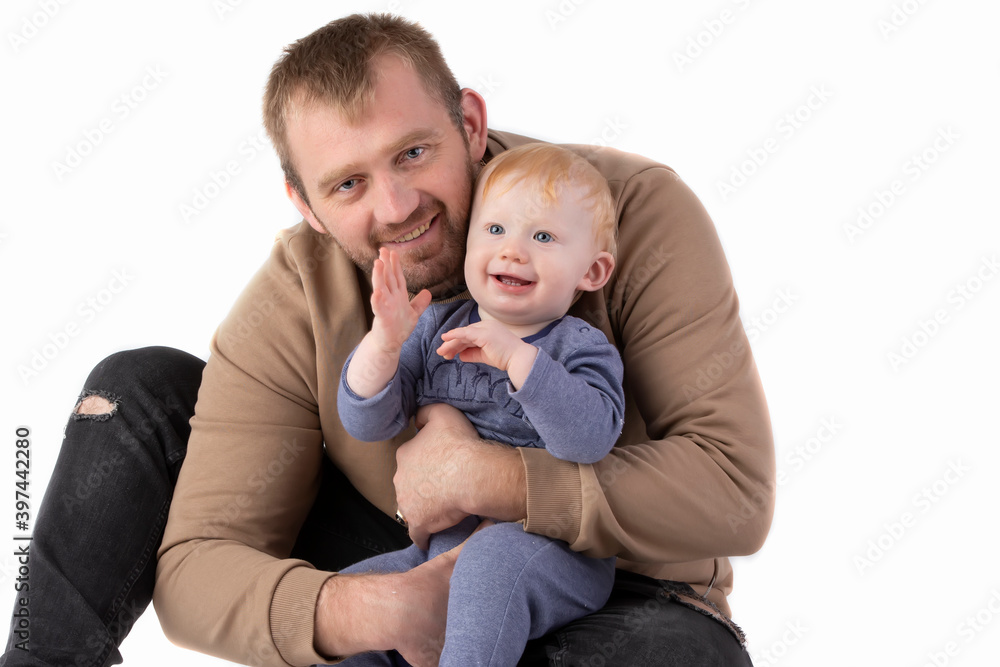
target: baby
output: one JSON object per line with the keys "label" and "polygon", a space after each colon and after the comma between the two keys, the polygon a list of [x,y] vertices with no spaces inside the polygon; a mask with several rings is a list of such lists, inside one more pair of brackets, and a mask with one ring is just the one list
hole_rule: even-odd
{"label": "baby", "polygon": [[[622,364],[617,350],[599,330],[566,313],[578,292],[601,290],[613,272],[616,228],[613,201],[606,180],[585,159],[555,145],[531,144],[504,152],[485,166],[476,184],[468,236],[464,276],[472,299],[432,304],[426,289],[410,300],[396,251],[382,249],[372,271],[373,327],[345,363],[338,398],[340,418],[351,436],[368,442],[389,439],[405,428],[420,405],[444,402],[461,409],[484,438],[520,447],[544,447],[556,458],[587,464],[603,459],[620,435],[623,415]],[[564,542],[525,532],[521,523],[498,523],[475,533],[461,550],[451,579],[442,666],[516,665],[528,641],[604,606],[614,580],[614,558],[593,559],[572,551]],[[428,552],[416,546],[363,561],[342,572],[405,571],[463,542],[481,522],[472,516],[452,528],[431,536]],[[343,664],[400,664],[381,654],[361,654]]]}

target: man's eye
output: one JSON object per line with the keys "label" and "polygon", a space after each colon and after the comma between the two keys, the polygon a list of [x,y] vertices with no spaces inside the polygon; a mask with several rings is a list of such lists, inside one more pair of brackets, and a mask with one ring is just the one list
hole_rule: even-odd
{"label": "man's eye", "polygon": [[501,234],[505,231],[502,226],[498,224],[491,224],[488,229],[488,233],[493,235],[497,235]]}
{"label": "man's eye", "polygon": [[534,239],[542,243],[546,243],[550,242],[554,240],[552,236],[547,232],[541,231],[543,232],[538,232],[534,235]]}
{"label": "man's eye", "polygon": [[337,191],[348,191],[354,188],[357,184],[357,179],[350,179],[343,182],[338,186]]}
{"label": "man's eye", "polygon": [[422,147],[416,147],[408,150],[405,153],[406,158],[411,160],[420,157],[425,149]]}

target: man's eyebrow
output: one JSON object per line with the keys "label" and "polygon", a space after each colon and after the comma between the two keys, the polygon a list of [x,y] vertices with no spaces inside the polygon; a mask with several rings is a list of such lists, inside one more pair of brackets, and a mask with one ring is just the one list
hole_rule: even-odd
{"label": "man's eyebrow", "polygon": [[[427,128],[412,131],[382,149],[383,155],[392,155],[416,144],[429,141],[440,141],[445,134],[438,128]],[[323,176],[319,181],[317,188],[320,192],[325,192],[329,187],[360,170],[358,166],[352,163],[337,168]]]}

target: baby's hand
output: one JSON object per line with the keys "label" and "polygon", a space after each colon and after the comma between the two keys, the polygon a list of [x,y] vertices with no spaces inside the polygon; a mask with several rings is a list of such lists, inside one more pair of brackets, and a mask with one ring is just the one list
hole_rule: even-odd
{"label": "baby's hand", "polygon": [[406,281],[396,251],[381,248],[378,259],[374,262],[372,277],[373,291],[371,301],[374,316],[372,334],[380,347],[386,351],[397,351],[412,332],[420,316],[428,306],[431,300],[431,293],[425,288],[410,301],[406,287]]}
{"label": "baby's hand", "polygon": [[492,320],[484,320],[479,322],[451,330],[442,334],[443,343],[436,352],[447,359],[459,357],[462,362],[483,363],[508,372],[515,389],[519,388],[529,372],[538,349],[523,341],[500,323]]}

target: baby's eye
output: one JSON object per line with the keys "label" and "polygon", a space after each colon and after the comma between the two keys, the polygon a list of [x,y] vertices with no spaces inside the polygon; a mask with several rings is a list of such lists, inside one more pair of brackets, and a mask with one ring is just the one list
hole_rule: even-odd
{"label": "baby's eye", "polygon": [[505,231],[502,226],[498,224],[491,224],[488,228],[488,233],[493,235],[497,235],[501,234]]}
{"label": "baby's eye", "polygon": [[538,232],[534,235],[534,239],[542,243],[546,243],[550,242],[554,240],[552,236],[547,232],[541,231],[543,232]]}

